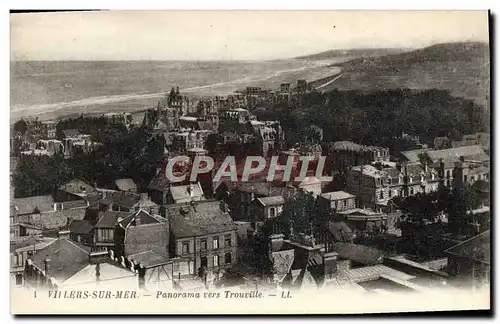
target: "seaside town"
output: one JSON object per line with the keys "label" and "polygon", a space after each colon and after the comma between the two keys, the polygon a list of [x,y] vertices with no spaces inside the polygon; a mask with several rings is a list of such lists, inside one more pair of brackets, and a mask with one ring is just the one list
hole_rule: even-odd
{"label": "seaside town", "polygon": [[[132,287],[148,291],[192,292],[222,289],[231,291],[250,290],[350,289],[362,292],[424,291],[440,288],[474,289],[490,282],[490,133],[457,120],[451,130],[441,129],[446,120],[422,108],[393,112],[383,107],[413,100],[416,106],[424,106],[431,101],[443,106],[450,102],[464,111],[470,107],[439,91],[394,90],[372,94],[322,91],[322,86],[330,80],[285,82],[276,89],[249,86],[230,95],[196,98],[185,95],[179,87],[169,88],[155,106],[141,111],[81,115],[50,120],[24,117],[11,126],[10,271],[12,285],[16,287],[45,287],[64,290],[112,287]],[[247,156],[262,156],[267,162],[278,156],[272,181],[267,178],[270,165],[244,182],[227,177],[213,182],[216,170],[227,156],[235,156],[239,179]],[[191,168],[196,157],[211,157],[215,164],[211,171],[176,183],[166,176],[167,165],[175,156],[189,156],[189,162],[177,166],[174,171],[180,174]],[[305,177],[299,177],[304,155],[310,159]],[[284,176],[284,167],[291,158],[293,165],[291,177]],[[326,161],[319,175],[316,167],[323,156]],[[323,175],[332,181],[323,181]]]}

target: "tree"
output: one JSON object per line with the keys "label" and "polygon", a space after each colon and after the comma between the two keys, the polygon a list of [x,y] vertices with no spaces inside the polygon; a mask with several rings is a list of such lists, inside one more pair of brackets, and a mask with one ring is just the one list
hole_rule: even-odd
{"label": "tree", "polygon": [[27,123],[22,119],[21,119],[15,123],[14,124],[13,128],[15,132],[18,132],[24,136],[26,134],[27,128]]}

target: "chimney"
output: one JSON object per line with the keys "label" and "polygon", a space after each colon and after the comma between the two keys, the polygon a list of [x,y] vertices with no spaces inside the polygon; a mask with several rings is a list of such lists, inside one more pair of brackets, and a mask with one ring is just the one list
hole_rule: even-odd
{"label": "chimney", "polygon": [[189,186],[189,191],[190,197],[194,197],[195,185],[196,184],[190,183]]}
{"label": "chimney", "polygon": [[324,276],[324,280],[331,279],[333,279],[337,271],[337,263],[338,253],[333,251],[329,251],[331,252],[324,252],[322,255],[323,266]]}
{"label": "chimney", "polygon": [[69,239],[70,237],[70,231],[68,230],[63,230],[58,232],[58,239]]}
{"label": "chimney", "polygon": [[50,263],[51,261],[48,255],[47,255],[43,262],[44,264],[45,279],[48,281],[50,277]]}
{"label": "chimney", "polygon": [[272,251],[277,250],[282,246],[284,238],[284,235],[282,234],[273,234],[269,237],[271,242],[271,247]]}

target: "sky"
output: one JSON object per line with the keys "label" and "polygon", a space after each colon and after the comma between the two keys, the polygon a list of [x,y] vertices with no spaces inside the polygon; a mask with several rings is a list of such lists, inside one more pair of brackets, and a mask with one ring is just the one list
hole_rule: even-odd
{"label": "sky", "polygon": [[291,11],[108,11],[104,12],[86,12],[11,14],[10,20],[11,32],[11,60],[261,60],[289,58],[335,49],[398,47],[417,48],[439,43],[463,41],[488,41],[488,16],[486,11]]}

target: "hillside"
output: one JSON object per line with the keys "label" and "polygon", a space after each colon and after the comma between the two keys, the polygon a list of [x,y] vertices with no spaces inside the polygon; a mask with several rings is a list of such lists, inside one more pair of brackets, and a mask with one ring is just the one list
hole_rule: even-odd
{"label": "hillside", "polygon": [[349,57],[353,58],[374,57],[400,53],[411,50],[410,49],[400,48],[368,48],[364,49],[343,49],[331,50],[319,53],[297,57],[294,59],[305,60],[325,60],[342,58]]}
{"label": "hillside", "polygon": [[368,58],[359,58],[335,65],[342,69],[342,76],[321,90],[326,91],[334,89],[345,90],[355,89],[368,91],[400,88],[419,89],[429,89],[433,88],[450,91],[453,96],[468,98],[485,107],[489,107],[489,46],[485,43],[470,43],[451,43],[439,44],[408,52]]}

